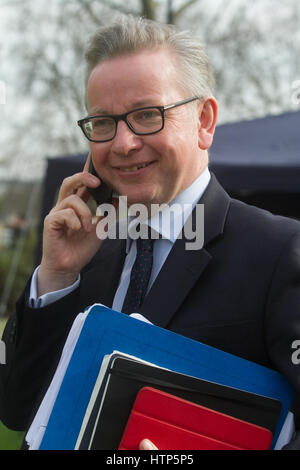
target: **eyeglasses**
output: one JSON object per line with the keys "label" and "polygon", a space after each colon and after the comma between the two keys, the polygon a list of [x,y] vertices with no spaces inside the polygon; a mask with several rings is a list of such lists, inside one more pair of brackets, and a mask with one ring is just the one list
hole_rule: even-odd
{"label": "eyeglasses", "polygon": [[120,120],[124,121],[132,132],[137,135],[148,135],[157,133],[163,129],[165,120],[164,114],[166,110],[180,106],[195,100],[200,99],[199,97],[193,97],[165,106],[152,106],[137,108],[124,114],[116,115],[100,115],[90,116],[80,120],[77,122],[87,139],[93,142],[106,142],[114,139],[117,131],[117,125]]}

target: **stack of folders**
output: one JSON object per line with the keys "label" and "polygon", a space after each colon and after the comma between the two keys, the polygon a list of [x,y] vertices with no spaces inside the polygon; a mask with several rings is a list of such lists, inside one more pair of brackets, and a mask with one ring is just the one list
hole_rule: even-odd
{"label": "stack of folders", "polygon": [[254,449],[261,450],[270,448],[282,406],[279,401],[160,368],[139,361],[138,359],[116,352],[104,359],[83,423],[76,447],[80,449],[109,449],[137,450],[139,443],[143,438],[148,438],[158,445],[160,449],[175,450],[197,449],[224,450]]}
{"label": "stack of folders", "polygon": [[136,450],[141,439],[148,438],[161,450],[194,450],[198,449],[217,450],[254,450],[273,449],[287,417],[292,403],[292,393],[290,387],[279,373],[174,333],[129,317],[100,305],[95,305],[85,312],[84,322],[64,373],[39,449],[69,449]]}

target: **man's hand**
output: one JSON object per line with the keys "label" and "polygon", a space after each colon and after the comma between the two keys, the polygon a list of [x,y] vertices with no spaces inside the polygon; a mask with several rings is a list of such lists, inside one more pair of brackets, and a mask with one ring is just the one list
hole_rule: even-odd
{"label": "man's hand", "polygon": [[45,219],[44,223],[43,244],[43,254],[41,264],[38,273],[38,295],[61,289],[70,285],[76,280],[80,271],[91,259],[99,248],[102,242],[96,235],[96,224],[92,222],[92,214],[86,203],[90,197],[86,187],[95,188],[101,184],[100,179],[87,172],[90,155],[89,155],[83,171],[65,179],[63,182],[59,192],[57,203]]}
{"label": "man's hand", "polygon": [[149,440],[148,439],[144,439],[140,442],[139,446],[139,450],[158,450],[156,446]]}

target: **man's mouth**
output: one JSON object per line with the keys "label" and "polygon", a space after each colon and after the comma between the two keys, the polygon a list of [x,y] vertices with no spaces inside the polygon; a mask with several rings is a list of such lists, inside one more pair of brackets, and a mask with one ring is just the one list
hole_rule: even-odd
{"label": "man's mouth", "polygon": [[148,162],[150,163],[145,163],[138,165],[136,165],[128,167],[118,167],[118,170],[125,172],[133,172],[146,167],[152,164],[154,162]]}

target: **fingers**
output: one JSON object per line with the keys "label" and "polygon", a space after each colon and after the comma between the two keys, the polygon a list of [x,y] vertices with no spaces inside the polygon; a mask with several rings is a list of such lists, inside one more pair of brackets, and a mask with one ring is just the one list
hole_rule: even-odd
{"label": "fingers", "polygon": [[139,446],[139,450],[158,450],[156,446],[149,440],[148,439],[144,439],[140,442]]}
{"label": "fingers", "polygon": [[91,159],[91,153],[90,151],[88,155],[83,170],[83,172],[89,172],[89,167]]}
{"label": "fingers", "polygon": [[80,188],[82,188],[85,190],[86,187],[96,188],[100,183],[100,179],[94,176],[87,172],[80,172],[82,173],[77,173],[69,177],[65,178],[61,186],[58,196],[57,204],[58,204],[67,197],[77,193]]}
{"label": "fingers", "polygon": [[[53,215],[55,212],[55,225],[58,227],[60,223],[62,228],[63,225],[71,230],[76,231],[82,228],[84,231],[89,232],[92,230],[92,215],[90,210],[86,203],[89,199],[90,195],[87,188],[97,188],[101,183],[100,179],[88,172],[89,166],[91,159],[91,153],[89,153],[82,172],[73,175],[64,179],[59,192],[56,205],[49,214],[51,223],[53,220]],[[61,215],[57,217],[57,211],[62,211]]]}
{"label": "fingers", "polygon": [[[92,214],[89,208],[81,198],[76,195],[71,195],[60,201],[52,210],[49,215],[51,214],[55,214],[56,220],[60,220],[66,223],[69,221],[68,227],[71,229],[78,230],[82,227],[86,232],[90,232],[92,228]],[[56,215],[61,212],[61,219]]]}
{"label": "fingers", "polygon": [[69,208],[65,209],[57,212],[51,211],[45,219],[45,230],[49,225],[55,230],[59,230],[63,227],[73,232],[77,232],[82,228],[82,224],[80,218],[76,214],[73,209]]}
{"label": "fingers", "polygon": [[[88,201],[90,198],[90,194],[86,188],[87,187],[82,187],[78,189],[76,193],[84,202],[88,202]],[[91,160],[91,152],[89,152],[82,172],[89,173],[89,168]]]}

